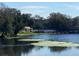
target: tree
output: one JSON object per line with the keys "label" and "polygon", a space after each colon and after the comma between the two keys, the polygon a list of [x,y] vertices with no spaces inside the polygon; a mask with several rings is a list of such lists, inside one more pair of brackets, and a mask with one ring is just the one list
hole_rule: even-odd
{"label": "tree", "polygon": [[51,13],[49,17],[48,18],[48,24],[50,29],[53,29],[59,31],[67,31],[69,29],[69,25],[70,19],[69,17],[63,14],[57,13]]}
{"label": "tree", "polygon": [[72,18],[72,29],[71,30],[79,32],[79,16],[75,16],[77,17]]}
{"label": "tree", "polygon": [[14,29],[14,35],[15,35],[22,29],[26,26],[31,26],[32,25],[31,22],[31,14],[21,14],[20,12],[18,13],[16,14],[18,15],[15,15],[13,24],[14,26],[13,25]]}
{"label": "tree", "polygon": [[[5,33],[6,35],[9,34],[13,34],[12,31],[12,17],[13,19],[12,15],[12,11],[10,10],[13,10],[9,8],[5,6],[6,7],[2,6],[0,9],[0,31],[1,33]],[[2,5],[2,4],[1,3],[1,5]],[[2,9],[2,7],[3,7],[3,8]]]}
{"label": "tree", "polygon": [[35,29],[44,29],[44,18],[38,15],[34,15],[36,16],[32,17],[33,22],[33,26],[31,26]]}
{"label": "tree", "polygon": [[30,23],[29,18],[30,20],[30,15],[28,14],[23,15],[25,14],[20,14],[22,13],[18,10],[14,8],[5,7],[1,7],[0,10],[0,33],[4,34],[8,36],[10,36],[17,35],[17,34],[23,27],[27,25],[27,22],[29,24]]}

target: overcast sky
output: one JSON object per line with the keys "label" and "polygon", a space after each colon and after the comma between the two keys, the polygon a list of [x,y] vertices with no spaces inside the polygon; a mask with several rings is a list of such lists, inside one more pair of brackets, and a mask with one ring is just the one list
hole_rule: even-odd
{"label": "overcast sky", "polygon": [[49,3],[51,2],[37,2],[39,3],[35,2],[6,2],[3,4],[5,4],[10,7],[18,9],[23,13],[31,13],[33,15],[39,15],[45,17],[47,17],[50,13],[55,12],[60,12],[60,13],[68,15],[73,17],[78,16],[79,16],[79,3],[75,2],[71,3],[73,2],[69,3],[65,2],[66,3],[54,2]]}

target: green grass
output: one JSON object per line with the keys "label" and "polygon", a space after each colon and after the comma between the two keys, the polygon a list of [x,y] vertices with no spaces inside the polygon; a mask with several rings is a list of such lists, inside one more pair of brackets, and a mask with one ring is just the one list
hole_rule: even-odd
{"label": "green grass", "polygon": [[20,32],[16,35],[31,35],[36,34],[38,33],[30,32]]}
{"label": "green grass", "polygon": [[[26,42],[31,42],[31,45],[38,46],[54,46],[67,47],[79,47],[79,44],[70,42],[65,42],[53,41],[49,41],[37,39],[20,39],[17,41]],[[34,42],[35,42],[35,43],[34,44]]]}

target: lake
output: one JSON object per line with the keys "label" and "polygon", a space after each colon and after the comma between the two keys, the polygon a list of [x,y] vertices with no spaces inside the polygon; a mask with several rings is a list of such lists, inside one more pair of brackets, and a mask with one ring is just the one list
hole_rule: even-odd
{"label": "lake", "polygon": [[[28,45],[24,46],[1,46],[0,49],[0,55],[4,55],[13,56],[79,56],[79,47],[59,47],[55,46],[53,47],[39,46]],[[68,42],[79,43],[79,34],[57,34],[59,35],[53,34],[36,34],[38,35],[34,35],[26,36],[26,38],[31,39],[39,39],[44,40],[57,41],[63,41]]]}
{"label": "lake", "polygon": [[33,35],[26,37],[29,39],[38,39],[45,40],[58,41],[63,41],[68,42],[79,43],[79,34],[39,34],[37,35]]}

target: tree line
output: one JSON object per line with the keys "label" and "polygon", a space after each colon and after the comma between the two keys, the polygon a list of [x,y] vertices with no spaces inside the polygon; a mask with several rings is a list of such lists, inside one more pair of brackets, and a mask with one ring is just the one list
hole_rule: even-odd
{"label": "tree line", "polygon": [[38,15],[32,16],[32,14],[22,14],[21,11],[14,8],[11,8],[6,6],[2,4],[1,3],[0,10],[0,34],[4,34],[8,36],[12,36],[17,35],[18,32],[26,26],[29,26],[34,29],[39,29],[37,30],[42,29],[49,29],[56,30],[58,32],[74,32],[79,33],[79,16],[77,16],[73,18],[67,15],[59,13],[54,13],[48,14],[50,15],[46,18],[44,18]]}

